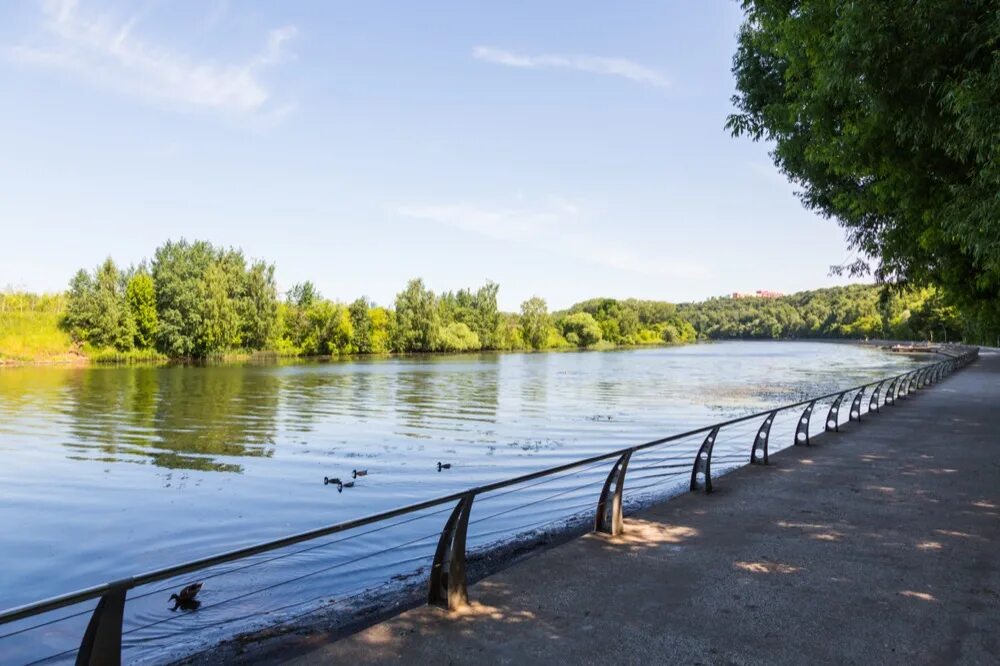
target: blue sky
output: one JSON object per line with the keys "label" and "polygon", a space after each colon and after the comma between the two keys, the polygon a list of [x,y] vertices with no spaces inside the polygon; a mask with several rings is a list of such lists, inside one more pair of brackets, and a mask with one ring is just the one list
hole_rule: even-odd
{"label": "blue sky", "polygon": [[842,230],[804,209],[767,157],[767,146],[731,138],[723,127],[734,89],[730,66],[741,13],[730,0],[635,2],[310,2],[160,1],[120,2],[4,2],[0,19],[0,287],[62,290],[77,267],[92,267],[109,255],[125,265],[144,259],[167,238],[206,239],[275,262],[280,288],[311,278],[328,297],[348,300],[364,294],[385,305],[410,277],[422,276],[436,291],[499,281],[501,306],[512,309],[532,294],[542,295],[555,309],[597,295],[680,301],[755,289],[791,291],[839,283],[828,267],[849,257]]}

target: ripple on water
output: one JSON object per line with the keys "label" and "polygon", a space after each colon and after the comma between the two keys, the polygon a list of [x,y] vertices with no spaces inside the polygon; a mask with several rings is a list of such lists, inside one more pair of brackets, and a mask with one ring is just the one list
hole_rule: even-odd
{"label": "ripple on water", "polygon": [[[914,361],[856,346],[813,343],[727,343],[586,354],[518,354],[392,359],[284,366],[135,368],[21,368],[0,370],[0,477],[5,501],[0,504],[0,606],[7,607],[88,585],[485,484],[892,374]],[[213,578],[204,590],[204,606],[194,614],[170,614],[160,593],[129,604],[128,640],[135,656],[153,656],[182,634],[195,643],[219,639],[249,626],[240,616],[272,609],[272,619],[343,599],[425,568],[449,506],[437,514],[272,561],[259,555],[249,568]],[[526,530],[546,528],[576,514],[590,516],[595,495],[610,467],[604,462],[584,471],[475,500],[469,545],[482,549]],[[668,494],[683,486],[700,436],[635,455],[629,471],[630,502]],[[721,431],[716,450],[720,469],[747,457],[758,423]],[[774,422],[771,451],[791,443],[795,417]],[[324,476],[348,477],[360,465],[370,472],[341,493],[321,482]],[[79,636],[71,620],[65,628],[48,630],[46,647]],[[213,605],[250,590],[274,585],[261,594]],[[437,462],[453,465],[438,472]]]}

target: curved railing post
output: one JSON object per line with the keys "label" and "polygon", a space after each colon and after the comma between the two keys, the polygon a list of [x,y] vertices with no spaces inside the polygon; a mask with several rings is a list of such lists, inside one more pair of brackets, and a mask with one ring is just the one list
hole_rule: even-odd
{"label": "curved railing post", "polygon": [[691,491],[696,491],[699,486],[698,474],[703,474],[703,485],[706,493],[712,493],[711,472],[711,461],[712,451],[719,431],[719,427],[715,426],[706,437],[701,446],[695,459],[692,469],[690,488]]}
{"label": "curved railing post", "polygon": [[468,599],[466,573],[466,542],[469,519],[475,492],[470,492],[462,496],[449,518],[442,532],[435,554],[430,574],[428,603],[452,610],[468,605]]}
{"label": "curved railing post", "polygon": [[890,383],[886,391],[885,399],[884,404],[891,405],[895,405],[895,392],[899,383],[900,377],[894,377]]}
{"label": "curved railing post", "polygon": [[853,398],[849,414],[849,421],[854,420],[860,422],[861,420],[861,415],[862,403],[865,390],[867,387],[863,386],[858,391],[854,398]]}
{"label": "curved railing post", "polygon": [[[629,450],[619,458],[607,476],[598,501],[595,523],[595,531],[617,536],[623,532],[623,515],[622,511],[624,480],[628,464],[633,451]],[[609,506],[608,500],[612,482],[616,485]]]}
{"label": "curved railing post", "polygon": [[825,423],[825,431],[828,432],[832,430],[838,432],[839,432],[839,409],[842,401],[847,391],[840,393],[831,405]]}
{"label": "curved railing post", "polygon": [[751,451],[750,460],[750,464],[761,464],[765,465],[769,464],[768,450],[769,436],[770,430],[777,413],[777,409],[768,414],[764,421],[761,425],[754,440]]}
{"label": "curved railing post", "polygon": [[77,654],[76,666],[119,666],[121,662],[122,625],[127,591],[131,585],[127,582],[123,582],[104,594],[100,599],[91,617]]}
{"label": "curved railing post", "polygon": [[809,425],[812,412],[816,402],[814,399],[804,410],[798,421],[794,437],[794,445],[810,446],[809,431]]}
{"label": "curved railing post", "polygon": [[880,414],[880,390],[887,380],[882,380],[877,385],[869,402],[869,414],[873,411]]}

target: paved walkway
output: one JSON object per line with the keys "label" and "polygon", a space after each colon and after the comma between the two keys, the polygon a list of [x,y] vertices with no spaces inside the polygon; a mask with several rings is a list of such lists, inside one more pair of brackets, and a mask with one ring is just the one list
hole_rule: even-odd
{"label": "paved walkway", "polygon": [[992,355],[892,408],[816,441],[812,448],[793,448],[774,455],[770,468],[748,467],[720,479],[714,495],[689,494],[626,519],[626,534],[620,538],[589,535],[539,554],[471,587],[474,607],[458,615],[423,606],[337,642],[315,635],[271,646],[255,656],[265,662],[305,664],[617,664],[1000,663],[1000,355]]}

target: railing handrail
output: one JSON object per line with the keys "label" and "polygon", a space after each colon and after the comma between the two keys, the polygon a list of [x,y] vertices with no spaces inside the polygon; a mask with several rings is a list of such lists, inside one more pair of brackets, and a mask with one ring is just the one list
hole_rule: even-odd
{"label": "railing handrail", "polygon": [[[514,477],[471,488],[389,510],[298,533],[277,539],[150,571],[7,609],[0,613],[0,625],[101,597],[111,591],[123,588],[129,589],[281,548],[441,505],[455,502],[469,495],[475,496],[617,457],[688,438],[720,428],[784,411],[907,376],[923,370],[935,363],[925,363],[912,370],[830,393],[720,422],[699,427],[695,429]],[[955,360],[955,356],[938,350],[934,352]]]}

